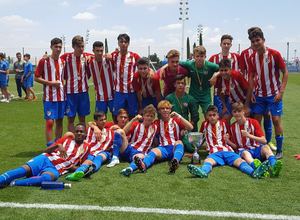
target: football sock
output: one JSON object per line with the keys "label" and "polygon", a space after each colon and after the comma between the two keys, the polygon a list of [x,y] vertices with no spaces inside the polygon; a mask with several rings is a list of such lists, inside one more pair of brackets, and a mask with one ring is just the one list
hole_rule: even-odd
{"label": "football sock", "polygon": [[27,172],[26,173],[26,169],[22,167],[17,168],[12,170],[10,170],[6,172],[1,175],[0,176],[0,185],[4,185],[8,184],[15,179],[23,177],[25,177]]}
{"label": "football sock", "polygon": [[147,155],[144,159],[143,161],[145,165],[147,168],[151,166],[154,162],[156,157],[156,154],[153,152],[151,152],[148,154]]}
{"label": "football sock", "polygon": [[212,167],[211,163],[207,162],[204,162],[203,166],[200,168],[207,174],[208,174],[212,171]]}
{"label": "football sock", "polygon": [[184,154],[184,148],[182,144],[177,144],[175,147],[174,154],[174,158],[178,160],[178,162],[181,161],[182,158]]}
{"label": "football sock", "polygon": [[95,170],[92,172],[96,172],[101,168],[103,161],[103,157],[100,155],[96,156],[93,160],[93,163],[95,167]]}
{"label": "football sock", "polygon": [[276,139],[277,152],[282,152],[282,148],[283,140],[284,139],[283,135],[276,135],[275,139]]}
{"label": "football sock", "polygon": [[254,169],[255,169],[255,164],[253,160],[249,165]]}
{"label": "football sock", "polygon": [[271,118],[265,118],[264,116],[264,129],[267,142],[268,144],[271,140],[272,136],[272,122]]}
{"label": "football sock", "polygon": [[242,172],[247,174],[250,175],[253,173],[254,169],[249,165],[245,162],[242,162],[239,167],[239,170],[243,171]]}
{"label": "football sock", "polygon": [[122,145],[122,138],[121,134],[120,134],[117,132],[114,133],[113,148],[113,156],[115,156],[119,158],[120,154],[120,149]]}
{"label": "football sock", "polygon": [[20,180],[16,180],[14,185],[17,186],[40,186],[43,181],[51,181],[52,179],[50,174],[47,174],[45,173],[40,176],[35,176],[33,177]]}
{"label": "football sock", "polygon": [[276,163],[277,160],[275,156],[273,155],[268,158],[268,159],[270,166],[272,166],[273,167]]}
{"label": "football sock", "polygon": [[22,178],[20,177],[25,177],[27,172],[26,173],[26,169],[23,167],[19,167],[13,170],[10,170],[4,173],[0,176],[0,185],[3,185],[8,184],[15,179]]}
{"label": "football sock", "polygon": [[130,167],[131,167],[133,171],[137,170],[138,169],[135,163],[133,162],[131,162],[129,166]]}
{"label": "football sock", "polygon": [[88,171],[89,167],[89,165],[85,164],[83,164],[74,171],[76,172],[80,172],[81,171],[85,173]]}

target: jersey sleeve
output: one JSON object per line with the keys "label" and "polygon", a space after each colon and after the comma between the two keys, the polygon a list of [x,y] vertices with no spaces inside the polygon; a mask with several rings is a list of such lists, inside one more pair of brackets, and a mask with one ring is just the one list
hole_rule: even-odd
{"label": "jersey sleeve", "polygon": [[206,121],[203,121],[200,128],[199,132],[204,133],[205,131],[205,125]]}
{"label": "jersey sleeve", "polygon": [[262,130],[261,126],[260,125],[257,120],[253,119],[251,120],[255,130],[254,135],[258,137],[262,137],[265,136],[263,131]]}
{"label": "jersey sleeve", "polygon": [[246,72],[246,65],[244,57],[245,56],[245,52],[243,50],[242,52],[238,59],[239,68],[243,73]]}
{"label": "jersey sleeve", "polygon": [[136,127],[139,125],[139,122],[136,121],[132,123],[132,127],[131,125],[129,132],[128,130],[128,133],[125,134],[128,136],[132,136]]}
{"label": "jersey sleeve", "polygon": [[282,70],[286,68],[286,65],[281,55],[277,50],[276,52],[276,57],[275,55],[276,62],[280,70]]}
{"label": "jersey sleeve", "polygon": [[39,62],[37,67],[35,71],[35,76],[38,77],[44,77],[44,64],[45,60],[43,59],[42,58]]}
{"label": "jersey sleeve", "polygon": [[153,84],[153,88],[155,92],[159,91],[159,93],[161,93],[160,82],[159,83],[159,78],[156,74],[154,75],[153,76],[152,80]]}
{"label": "jersey sleeve", "polygon": [[132,83],[134,91],[137,92],[141,91],[141,85],[138,72],[135,72],[134,74]]}
{"label": "jersey sleeve", "polygon": [[213,63],[215,55],[214,57],[214,55],[212,56],[208,59],[208,61]]}

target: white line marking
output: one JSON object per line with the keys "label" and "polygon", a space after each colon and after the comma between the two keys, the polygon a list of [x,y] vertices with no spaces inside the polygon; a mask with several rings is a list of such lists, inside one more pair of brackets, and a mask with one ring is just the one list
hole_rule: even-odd
{"label": "white line marking", "polygon": [[35,208],[40,209],[52,209],[71,210],[94,211],[101,211],[120,212],[143,213],[165,214],[170,215],[189,215],[202,216],[217,217],[240,218],[262,219],[281,220],[300,220],[300,216],[284,215],[259,214],[257,213],[240,213],[232,212],[212,211],[190,210],[167,209],[157,208],[143,208],[131,207],[109,206],[104,206],[80,205],[58,204],[54,204],[32,203],[34,204],[24,203],[0,202],[0,207],[7,208],[26,208],[31,209]]}

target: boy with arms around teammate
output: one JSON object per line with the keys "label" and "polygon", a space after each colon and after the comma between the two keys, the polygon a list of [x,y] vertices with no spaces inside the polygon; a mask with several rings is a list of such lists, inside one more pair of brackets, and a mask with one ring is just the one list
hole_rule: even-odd
{"label": "boy with arms around teammate", "polygon": [[234,143],[233,147],[238,150],[241,157],[255,170],[255,164],[254,159],[257,159],[261,161],[268,160],[270,171],[271,177],[278,176],[282,167],[282,162],[276,159],[273,153],[268,145],[265,137],[259,124],[255,119],[247,118],[245,116],[244,106],[241,102],[237,102],[232,105],[232,114],[236,121],[230,126],[232,136],[231,138]]}
{"label": "boy with arms around teammate", "polygon": [[249,165],[237,154],[233,150],[228,144],[232,145],[232,143],[229,139],[229,133],[230,131],[225,121],[219,119],[218,110],[216,106],[209,106],[206,113],[206,121],[203,122],[200,129],[200,132],[205,134],[206,141],[209,154],[205,160],[202,167],[198,167],[192,164],[188,165],[188,171],[192,174],[198,177],[203,178],[207,178],[209,174],[212,170],[214,166],[222,166],[226,165],[233,166],[237,168],[243,172],[255,178],[260,178],[268,168],[267,164],[265,163],[262,164],[255,170]]}
{"label": "boy with arms around teammate", "polygon": [[180,131],[184,129],[185,130],[190,131],[193,129],[193,125],[176,112],[171,112],[171,106],[170,102],[166,100],[162,100],[158,105],[158,111],[160,115],[160,119],[156,120],[156,123],[158,127],[159,139],[159,146],[151,150],[144,159],[136,157],[135,162],[140,171],[145,172],[148,168],[154,164],[155,160],[159,160],[162,161],[166,160],[170,161],[169,173],[174,173],[178,167],[181,160],[184,154],[184,149],[182,141],[180,139]]}
{"label": "boy with arms around teammate", "polygon": [[50,43],[50,47],[52,51],[51,56],[44,58],[42,58],[39,62],[35,72],[35,81],[43,85],[43,91],[44,119],[46,120],[45,125],[45,134],[46,138],[47,146],[50,146],[53,142],[53,126],[55,121],[55,138],[56,140],[62,136],[63,130],[63,119],[65,111],[65,95],[63,77],[63,61],[59,58],[62,48],[62,40],[58,38],[53,38]]}

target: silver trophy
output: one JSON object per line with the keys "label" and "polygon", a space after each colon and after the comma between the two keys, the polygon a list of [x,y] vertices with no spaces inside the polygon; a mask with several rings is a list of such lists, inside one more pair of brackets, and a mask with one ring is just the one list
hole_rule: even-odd
{"label": "silver trophy", "polygon": [[205,137],[203,133],[197,132],[190,132],[188,135],[189,144],[190,143],[194,146],[194,150],[195,149],[191,159],[191,164],[199,163],[199,164],[201,163],[201,159],[199,153],[198,154],[199,149],[203,144],[205,140]]}

